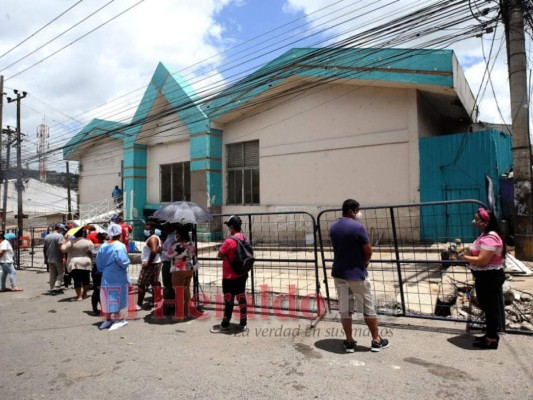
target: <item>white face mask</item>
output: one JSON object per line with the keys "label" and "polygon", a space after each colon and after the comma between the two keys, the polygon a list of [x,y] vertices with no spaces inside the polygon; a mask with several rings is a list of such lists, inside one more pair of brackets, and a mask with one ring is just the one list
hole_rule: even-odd
{"label": "white face mask", "polygon": [[361,220],[363,218],[363,214],[360,210],[355,216],[356,221],[357,220]]}

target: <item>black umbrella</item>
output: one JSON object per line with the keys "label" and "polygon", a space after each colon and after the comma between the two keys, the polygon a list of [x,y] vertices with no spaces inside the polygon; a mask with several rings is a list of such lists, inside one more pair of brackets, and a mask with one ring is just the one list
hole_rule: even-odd
{"label": "black umbrella", "polygon": [[184,201],[178,201],[163,206],[153,214],[154,218],[172,223],[187,224],[195,224],[208,222],[212,220],[211,213],[201,206],[195,203]]}

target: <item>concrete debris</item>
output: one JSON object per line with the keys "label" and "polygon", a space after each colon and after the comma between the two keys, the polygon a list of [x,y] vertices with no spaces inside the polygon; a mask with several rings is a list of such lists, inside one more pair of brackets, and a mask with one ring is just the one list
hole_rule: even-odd
{"label": "concrete debris", "polygon": [[532,272],[524,263],[517,259],[513,256],[507,253],[506,256],[505,260],[505,264],[506,272],[523,275],[529,275],[533,274],[533,270]]}

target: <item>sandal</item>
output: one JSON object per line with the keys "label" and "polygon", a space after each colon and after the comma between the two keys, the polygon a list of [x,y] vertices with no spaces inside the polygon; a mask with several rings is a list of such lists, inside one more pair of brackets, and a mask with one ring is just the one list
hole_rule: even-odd
{"label": "sandal", "polygon": [[15,292],[20,292],[24,290],[21,288],[16,287],[11,289],[10,290],[10,291]]}

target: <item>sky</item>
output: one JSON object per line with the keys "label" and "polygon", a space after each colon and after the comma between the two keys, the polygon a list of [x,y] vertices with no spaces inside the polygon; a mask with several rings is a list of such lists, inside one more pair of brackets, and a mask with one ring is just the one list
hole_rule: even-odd
{"label": "sky", "polygon": [[[44,122],[49,128],[48,150],[56,150],[46,159],[49,170],[64,170],[61,147],[77,132],[95,117],[128,123],[159,62],[183,77],[200,93],[227,85],[243,77],[293,47],[334,45],[338,41],[387,22],[392,18],[440,1],[433,0],[94,0],[1,0],[0,18],[0,75],[4,76],[4,92],[14,99],[13,88],[28,93],[21,101],[21,129],[24,134],[23,160],[32,168],[37,168],[38,126]],[[493,123],[510,123],[510,100],[503,28],[500,24],[493,32],[447,46],[455,51],[474,96],[478,97],[479,120]],[[4,97],[3,127],[16,125],[16,102],[8,103]],[[468,26],[484,22],[472,18],[463,25]],[[406,42],[400,47],[415,47],[421,42]],[[442,30],[442,35],[456,31],[459,27]],[[483,79],[488,64],[491,80]],[[527,57],[531,58],[531,40],[528,40]],[[362,42],[362,47],[377,42]]]}

